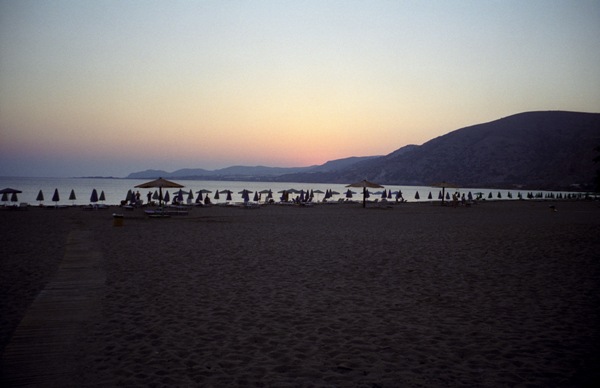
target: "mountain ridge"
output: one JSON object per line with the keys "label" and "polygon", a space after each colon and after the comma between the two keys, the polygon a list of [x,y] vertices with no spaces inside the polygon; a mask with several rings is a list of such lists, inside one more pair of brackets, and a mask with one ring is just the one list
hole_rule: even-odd
{"label": "mountain ridge", "polygon": [[[367,179],[383,184],[426,185],[442,181],[452,182],[463,187],[478,187],[565,188],[589,189],[593,187],[597,166],[594,165],[595,147],[600,145],[600,113],[557,111],[535,111],[516,114],[488,122],[460,128],[434,138],[420,145],[406,145],[384,156],[352,157],[329,161],[322,165],[292,168],[234,166],[219,170],[185,169],[170,173],[159,170],[149,170],[139,173],[132,173],[128,177],[152,178],[156,177],[223,180],[250,180],[331,183],[338,183]],[[182,170],[196,175],[181,176]]]}

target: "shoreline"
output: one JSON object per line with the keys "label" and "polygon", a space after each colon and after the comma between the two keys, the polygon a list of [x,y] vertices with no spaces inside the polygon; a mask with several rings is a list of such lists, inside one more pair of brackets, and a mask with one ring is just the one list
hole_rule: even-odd
{"label": "shoreline", "polygon": [[600,268],[596,255],[600,247],[600,209],[598,202],[554,201],[556,213],[543,201],[488,201],[469,208],[444,207],[428,203],[405,203],[389,209],[362,209],[359,204],[305,208],[273,205],[251,210],[217,206],[192,210],[188,216],[158,220],[150,219],[139,209],[124,213],[123,227],[113,227],[112,209],[85,213],[76,207],[50,213],[33,207],[24,212],[0,212],[3,238],[2,299],[2,350],[34,299],[54,277],[65,254],[66,236],[75,229],[89,232],[102,253],[106,281],[96,317],[80,326],[78,343],[71,345],[70,373],[55,382],[81,386],[114,385],[236,385],[271,386],[314,385],[363,386],[470,385],[489,386],[523,384],[572,386],[599,379],[593,362],[598,359],[599,344]]}

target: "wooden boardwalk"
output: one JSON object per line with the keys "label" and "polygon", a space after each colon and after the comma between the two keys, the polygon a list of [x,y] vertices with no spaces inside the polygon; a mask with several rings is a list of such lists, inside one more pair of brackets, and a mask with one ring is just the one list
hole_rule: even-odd
{"label": "wooden boardwalk", "polygon": [[69,385],[75,372],[70,361],[74,356],[73,347],[80,336],[84,324],[90,321],[99,311],[106,278],[101,252],[97,247],[89,231],[74,230],[69,234],[65,255],[56,274],[34,301],[13,335],[2,356],[1,386],[13,386],[52,387]]}

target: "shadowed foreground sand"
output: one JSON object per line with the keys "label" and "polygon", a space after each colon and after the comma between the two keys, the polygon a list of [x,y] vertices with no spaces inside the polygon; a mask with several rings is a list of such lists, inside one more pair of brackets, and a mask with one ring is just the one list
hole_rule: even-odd
{"label": "shadowed foreground sand", "polygon": [[[149,219],[140,211],[127,212],[123,227],[113,227],[112,210],[85,212],[80,209],[0,211],[1,252],[0,273],[0,346],[4,351],[11,346],[11,338],[37,295],[55,279],[68,249],[67,240],[75,231],[101,254],[101,261],[91,269],[107,279],[87,315],[74,325],[69,340],[58,345],[65,358],[52,360],[53,373],[44,380],[43,386],[327,386],[350,387],[443,386],[582,386],[596,380],[600,339],[600,210],[598,202],[557,202],[558,212],[551,212],[547,202],[489,202],[469,208],[445,208],[428,204],[403,204],[390,209],[363,209],[358,205],[324,205],[311,208],[271,206],[253,210],[215,207],[194,210],[187,218]],[[3,358],[4,384],[20,384],[21,366]]]}

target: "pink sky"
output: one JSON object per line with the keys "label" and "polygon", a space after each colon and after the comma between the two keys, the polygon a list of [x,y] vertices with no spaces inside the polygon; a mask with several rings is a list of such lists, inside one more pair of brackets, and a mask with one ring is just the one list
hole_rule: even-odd
{"label": "pink sky", "polygon": [[598,112],[600,97],[600,53],[596,44],[600,31],[600,3],[559,1],[453,2],[322,1],[294,2],[156,2],[141,7],[134,1],[76,2],[0,1],[0,176],[123,176],[143,169],[221,168],[233,165],[309,166],[344,157],[388,154],[407,144],[419,144],[459,128],[530,110],[566,110]]}

